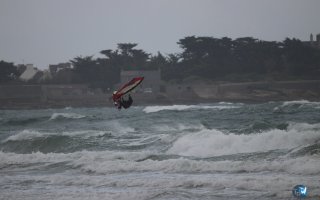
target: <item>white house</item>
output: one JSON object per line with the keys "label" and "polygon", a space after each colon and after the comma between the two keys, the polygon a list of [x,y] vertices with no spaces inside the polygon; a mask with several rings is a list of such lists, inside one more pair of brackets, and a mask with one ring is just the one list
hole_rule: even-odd
{"label": "white house", "polygon": [[41,71],[34,67],[33,64],[27,64],[26,67],[25,71],[21,74],[19,78],[24,81],[29,81],[35,78],[37,74],[41,73]]}

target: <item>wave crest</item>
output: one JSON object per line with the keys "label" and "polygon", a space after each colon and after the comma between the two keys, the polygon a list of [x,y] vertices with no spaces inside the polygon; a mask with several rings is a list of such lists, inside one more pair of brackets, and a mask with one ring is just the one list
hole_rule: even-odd
{"label": "wave crest", "polygon": [[10,167],[11,168],[16,167],[18,168],[25,165],[34,165],[35,168],[39,167],[39,163],[42,163],[47,166],[50,164],[59,163],[64,163],[69,166],[73,166],[73,168],[88,172],[107,174],[121,172],[135,172],[160,171],[178,173],[190,173],[195,172],[206,173],[225,172],[230,173],[257,172],[286,172],[291,174],[316,175],[320,175],[320,162],[319,155],[305,156],[297,158],[281,158],[273,160],[266,160],[254,161],[250,160],[240,161],[233,161],[229,160],[219,161],[193,160],[182,158],[171,158],[160,160],[145,159],[146,157],[154,155],[152,152],[123,152],[103,151],[99,152],[93,151],[82,151],[71,153],[46,153],[36,152],[28,154],[5,153],[0,151],[0,157],[1,161],[0,166],[2,168]]}
{"label": "wave crest", "polygon": [[285,130],[274,129],[257,134],[252,134],[248,135],[244,134],[237,135],[232,133],[226,134],[218,130],[212,129],[214,130],[205,129],[198,132],[184,135],[176,140],[168,151],[168,153],[184,156],[188,156],[203,157],[201,158],[244,153],[263,152],[273,150],[286,149],[290,149],[305,145],[313,144],[320,140],[320,135],[318,129],[316,129],[320,124],[311,125],[301,124],[292,124]]}
{"label": "wave crest", "polygon": [[147,113],[152,113],[162,111],[175,111],[192,110],[201,110],[212,109],[216,110],[231,109],[238,108],[241,106],[237,105],[233,105],[232,103],[221,103],[218,105],[180,105],[162,106],[148,106],[143,109],[144,112]]}
{"label": "wave crest", "polygon": [[313,102],[306,100],[299,100],[295,101],[287,101],[283,102],[282,107],[297,105],[304,106],[313,106],[317,108],[320,106],[320,102]]}
{"label": "wave crest", "polygon": [[79,119],[84,118],[87,116],[75,113],[53,113],[50,119],[51,120],[66,119]]}
{"label": "wave crest", "polygon": [[70,136],[68,137],[77,136],[81,136],[85,138],[102,136],[109,133],[104,131],[88,130],[74,131],[54,132],[45,132],[34,130],[24,130],[14,135],[9,136],[8,138],[2,141],[4,143],[10,141],[17,141],[30,140],[40,138],[46,138],[52,136]]}

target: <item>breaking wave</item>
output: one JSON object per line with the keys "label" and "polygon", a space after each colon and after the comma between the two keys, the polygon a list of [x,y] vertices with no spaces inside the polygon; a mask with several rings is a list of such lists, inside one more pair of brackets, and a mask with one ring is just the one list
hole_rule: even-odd
{"label": "breaking wave", "polygon": [[286,130],[275,129],[255,134],[242,134],[224,133],[221,131],[213,129],[212,130],[206,129],[194,133],[190,133],[182,136],[176,140],[168,151],[168,153],[184,156],[192,156],[205,158],[210,157],[243,153],[264,152],[273,150],[290,149],[297,148],[306,145],[310,145],[319,142],[320,138],[320,129],[319,131],[320,124],[311,124],[300,123],[296,124],[290,124]]}
{"label": "breaking wave", "polygon": [[313,102],[306,100],[298,100],[296,101],[287,101],[283,102],[282,107],[292,106],[296,105],[301,106],[311,106],[316,108],[320,108],[320,102]]}
{"label": "breaking wave", "polygon": [[166,110],[167,111],[175,111],[192,110],[201,110],[212,109],[216,110],[231,109],[237,108],[241,107],[238,105],[234,105],[230,103],[224,103],[226,104],[221,103],[218,105],[180,105],[162,106],[148,106],[143,109],[144,112],[146,113],[150,113],[162,111]]}
{"label": "breaking wave", "polygon": [[0,168],[16,166],[34,165],[35,168],[39,167],[39,163],[44,163],[46,166],[55,163],[64,163],[64,165],[70,166],[74,169],[78,169],[82,171],[101,174],[105,174],[123,172],[135,172],[158,171],[162,171],[170,173],[184,173],[195,172],[204,173],[225,172],[229,173],[250,172],[264,172],[268,171],[277,172],[286,172],[292,174],[301,174],[320,175],[320,155],[312,155],[295,158],[281,158],[270,160],[250,161],[251,160],[239,161],[226,160],[218,161],[195,160],[184,158],[170,158],[159,160],[149,159],[147,158],[152,156],[154,157],[158,156],[150,152],[124,152],[102,151],[98,152],[94,151],[78,151],[80,152],[66,153],[46,153],[36,152],[28,154],[21,154],[0,152],[0,160],[1,158]]}
{"label": "breaking wave", "polygon": [[81,136],[85,138],[93,137],[102,136],[108,133],[109,132],[103,131],[90,130],[74,131],[54,132],[45,132],[34,130],[24,130],[14,135],[9,136],[9,137],[1,142],[5,143],[3,142],[13,141],[17,141],[30,140],[40,138],[46,138],[52,136],[70,136],[68,137],[77,136]]}
{"label": "breaking wave", "polygon": [[320,127],[318,107],[320,103],[305,101],[293,101],[289,102],[274,102],[259,104],[220,103],[188,105],[133,107],[129,110],[119,112],[113,108],[77,108],[4,111],[0,111],[0,144],[1,198],[6,199],[222,199],[290,199],[292,187],[297,184],[307,184],[310,189],[310,194],[320,189],[320,144]]}
{"label": "breaking wave", "polygon": [[53,113],[50,119],[51,120],[67,119],[79,119],[84,118],[87,116],[75,113]]}

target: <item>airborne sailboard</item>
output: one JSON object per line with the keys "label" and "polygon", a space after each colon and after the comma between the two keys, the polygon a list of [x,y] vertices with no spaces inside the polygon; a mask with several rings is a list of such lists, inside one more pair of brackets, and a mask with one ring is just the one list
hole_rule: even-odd
{"label": "airborne sailboard", "polygon": [[113,101],[117,101],[118,100],[124,95],[128,93],[137,87],[144,79],[144,77],[136,77],[134,78],[130,81],[124,85],[116,91],[115,92],[112,97]]}

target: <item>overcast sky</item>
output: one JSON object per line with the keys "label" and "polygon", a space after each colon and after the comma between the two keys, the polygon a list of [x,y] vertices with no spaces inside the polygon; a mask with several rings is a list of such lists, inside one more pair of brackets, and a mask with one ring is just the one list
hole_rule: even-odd
{"label": "overcast sky", "polygon": [[88,56],[103,57],[99,52],[106,49],[116,49],[118,43],[138,43],[137,49],[142,49],[154,55],[158,51],[164,54],[182,52],[176,42],[187,36],[210,36],[218,38],[226,36],[233,38],[251,36],[262,40],[277,41],[282,41],[287,37],[293,37],[303,40],[309,40],[310,33],[316,34],[320,33],[320,0],[0,0],[0,59],[17,64],[24,63],[32,63],[37,67],[43,69],[48,68],[48,64],[55,64],[68,61],[77,56]]}

